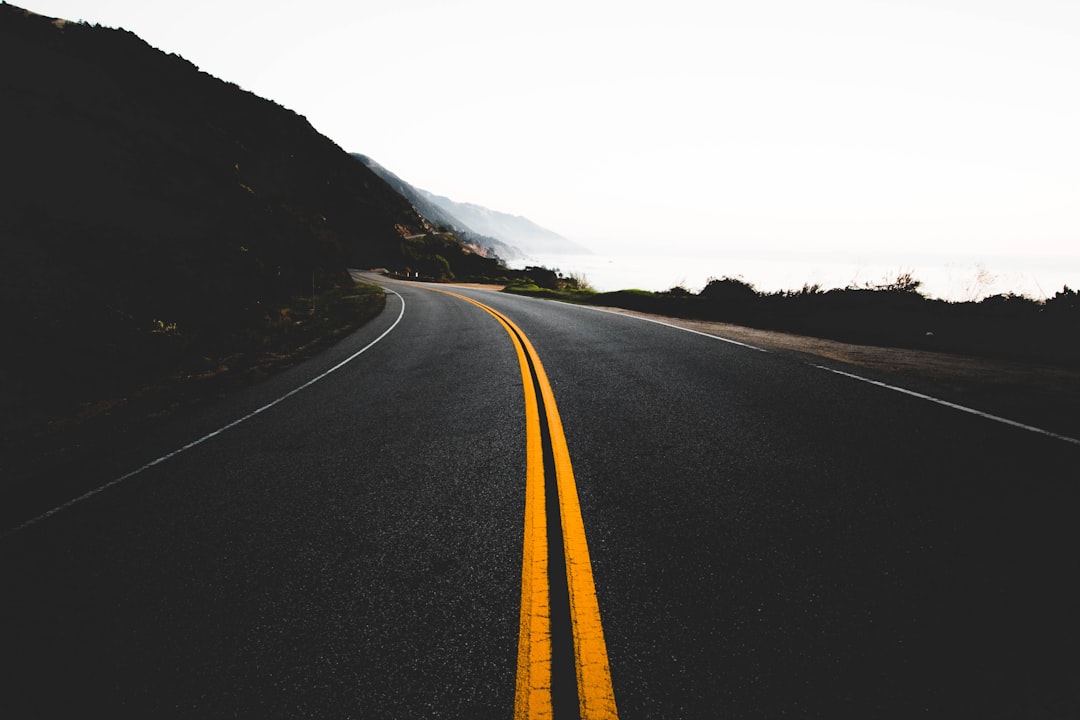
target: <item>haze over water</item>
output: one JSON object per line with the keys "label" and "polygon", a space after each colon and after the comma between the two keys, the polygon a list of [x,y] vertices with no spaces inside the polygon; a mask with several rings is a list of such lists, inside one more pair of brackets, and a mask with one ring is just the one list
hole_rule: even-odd
{"label": "haze over water", "polygon": [[677,255],[655,253],[548,255],[512,262],[511,266],[541,265],[584,277],[597,290],[602,292],[633,288],[662,292],[678,285],[696,293],[712,278],[735,277],[750,283],[760,292],[796,291],[807,285],[817,284],[826,289],[882,284],[894,280],[899,274],[909,272],[923,283],[919,290],[926,296],[953,301],[976,301],[999,293],[1016,293],[1040,300],[1050,297],[1067,285],[1075,290],[1080,284],[1080,260],[1062,256],[954,256],[910,255],[901,260],[873,253],[857,254],[794,252],[772,255],[745,250],[711,254]]}

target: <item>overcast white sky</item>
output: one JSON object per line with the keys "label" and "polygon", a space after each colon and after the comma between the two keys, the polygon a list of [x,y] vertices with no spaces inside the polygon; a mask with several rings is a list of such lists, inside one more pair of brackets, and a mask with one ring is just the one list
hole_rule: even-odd
{"label": "overcast white sky", "polygon": [[346,150],[367,154],[415,185],[460,200],[522,215],[603,253],[614,247],[662,245],[669,252],[701,255],[728,249],[780,253],[798,250],[844,253],[885,252],[903,265],[905,255],[1063,256],[1080,270],[1080,7],[1075,0],[746,0],[638,2],[634,0],[442,0],[331,2],[24,0],[15,3],[42,14],[130,29],[155,47],[184,56],[205,71],[295,110]]}

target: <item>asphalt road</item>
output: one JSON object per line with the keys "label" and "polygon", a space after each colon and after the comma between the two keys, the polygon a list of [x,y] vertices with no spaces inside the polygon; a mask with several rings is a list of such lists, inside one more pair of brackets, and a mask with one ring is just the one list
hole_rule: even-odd
{"label": "asphalt road", "polygon": [[[501,312],[524,332],[542,361],[558,404],[576,482],[620,718],[809,717],[1080,717],[1080,607],[1077,512],[1080,489],[1080,445],[988,419],[815,367],[797,356],[768,353],[625,316],[478,290],[457,290]],[[521,367],[506,329],[475,304],[414,285],[386,283],[394,289],[383,315],[326,353],[193,416],[117,443],[68,477],[54,479],[66,498],[8,511],[0,548],[0,642],[6,661],[0,680],[0,713],[6,717],[507,718],[514,716],[527,459]],[[336,366],[317,382],[277,400]]]}

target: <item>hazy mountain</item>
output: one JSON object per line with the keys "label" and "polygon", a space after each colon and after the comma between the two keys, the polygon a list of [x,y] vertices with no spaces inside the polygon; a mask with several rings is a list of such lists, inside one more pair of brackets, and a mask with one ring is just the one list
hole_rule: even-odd
{"label": "hazy mountain", "polygon": [[505,259],[512,259],[522,256],[521,251],[494,237],[486,236],[474,231],[454,215],[428,199],[425,192],[416,188],[368,156],[357,153],[351,153],[354,157],[380,177],[411,204],[425,218],[436,228],[444,229],[454,233],[457,237],[480,253]]}
{"label": "hazy mountain", "polygon": [[480,234],[496,237],[517,248],[526,256],[539,255],[589,253],[586,248],[552,231],[542,227],[527,218],[496,211],[476,204],[459,202],[421,189],[419,192],[430,202],[457,219],[468,228]]}
{"label": "hazy mountain", "polygon": [[272,321],[291,298],[348,281],[345,268],[382,266],[440,275],[499,274],[499,264],[470,251],[451,235],[439,234],[397,192],[293,112],[198,70],[185,59],[156,50],[130,32],[47,18],[4,3],[0,7],[0,129],[4,149],[0,166],[0,299],[6,308],[5,351],[0,358],[0,412],[38,412],[45,396],[77,402],[171,368],[176,355],[219,357],[235,351],[237,339]]}
{"label": "hazy mountain", "polygon": [[509,260],[556,254],[587,253],[587,249],[556,233],[540,226],[527,218],[497,211],[475,204],[458,202],[413,186],[365,155],[353,154],[356,158],[385,180],[434,225],[451,229],[465,242],[492,249],[499,257]]}

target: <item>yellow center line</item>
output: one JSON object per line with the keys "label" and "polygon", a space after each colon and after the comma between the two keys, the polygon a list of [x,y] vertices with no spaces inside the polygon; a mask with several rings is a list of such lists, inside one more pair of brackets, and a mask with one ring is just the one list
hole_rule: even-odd
{"label": "yellow center line", "polygon": [[552,450],[554,455],[573,632],[581,720],[617,719],[617,713],[605,640],[575,479],[562,425],[551,387],[538,355],[525,334],[520,334],[521,339],[531,357],[546,411]]}
{"label": "yellow center line", "polygon": [[573,469],[553,391],[536,351],[524,333],[508,318],[492,308],[471,298],[443,290],[438,290],[476,305],[496,318],[511,337],[519,361],[525,393],[527,456],[525,523],[517,680],[515,700],[515,720],[552,718],[550,611],[543,457],[538,402],[533,385],[533,372],[541,393],[554,460],[572,624],[580,717],[584,720],[616,720],[617,713],[606,646]]}

